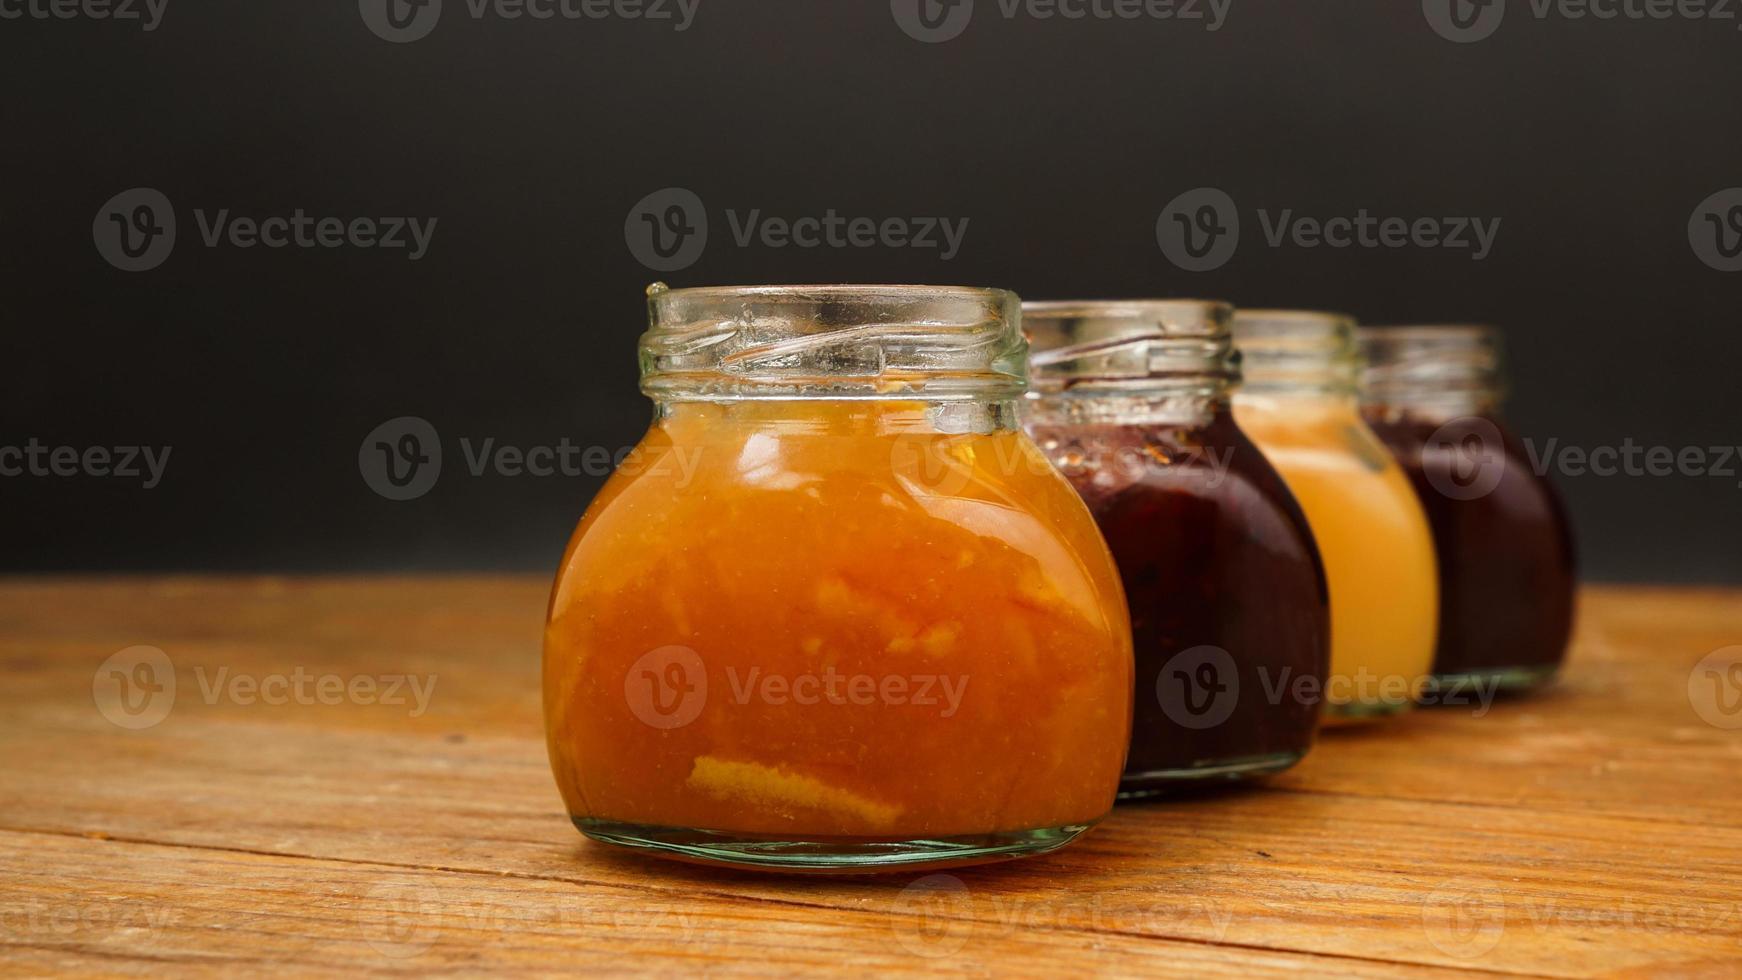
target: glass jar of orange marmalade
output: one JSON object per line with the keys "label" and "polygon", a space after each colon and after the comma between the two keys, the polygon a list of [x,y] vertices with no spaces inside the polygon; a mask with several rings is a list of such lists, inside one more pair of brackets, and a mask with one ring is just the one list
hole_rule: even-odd
{"label": "glass jar of orange marmalade", "polygon": [[1551,484],[1533,470],[1525,447],[1505,424],[1499,411],[1502,398],[1501,345],[1497,331],[1479,325],[1365,328],[1359,332],[1367,361],[1361,395],[1367,420],[1407,471],[1429,517],[1438,557],[1442,605],[1433,680],[1445,702],[1488,686],[1520,690],[1546,683],[1560,668],[1572,628],[1576,584],[1573,536],[1563,507]]}
{"label": "glass jar of orange marmalade", "polygon": [[1289,768],[1309,750],[1316,732],[1329,647],[1329,614],[1325,576],[1306,519],[1281,477],[1232,419],[1230,396],[1241,376],[1229,329],[1233,309],[1225,303],[1189,301],[1099,301],[1024,304],[1024,327],[1032,347],[1028,426],[1036,441],[1084,497],[1107,539],[1125,584],[1134,635],[1137,678],[1132,741],[1121,796],[1142,797],[1197,783],[1248,778]]}
{"label": "glass jar of orange marmalade", "polygon": [[1245,382],[1234,398],[1235,418],[1281,473],[1306,513],[1328,577],[1331,617],[1330,668],[1323,699],[1328,724],[1393,714],[1410,708],[1428,680],[1434,652],[1438,612],[1438,585],[1434,548],[1426,516],[1407,477],[1359,414],[1356,386],[1360,364],[1353,319],[1334,314],[1298,311],[1240,310],[1234,322],[1235,341],[1244,356]]}
{"label": "glass jar of orange marmalade", "polygon": [[1129,624],[1116,568],[1084,504],[1017,425],[1027,375],[1017,297],[1006,291],[918,285],[649,289],[650,328],[641,340],[641,388],[656,403],[652,428],[587,509],[570,543],[552,593],[544,646],[544,696],[549,753],[558,785],[578,829],[596,840],[699,862],[801,871],[851,871],[964,864],[1048,851],[1068,843],[1107,813],[1115,798],[1129,734],[1133,677]]}

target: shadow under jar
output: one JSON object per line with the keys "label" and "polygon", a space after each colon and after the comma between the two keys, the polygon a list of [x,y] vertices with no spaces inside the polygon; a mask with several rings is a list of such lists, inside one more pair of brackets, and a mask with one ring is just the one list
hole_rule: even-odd
{"label": "shadow under jar", "polygon": [[1524,448],[1498,415],[1502,392],[1500,339],[1491,327],[1457,326],[1363,328],[1360,339],[1368,361],[1362,389],[1363,413],[1411,478],[1433,530],[1441,587],[1441,607],[1432,685],[1448,700],[1478,684],[1507,689],[1531,688],[1552,679],[1563,661],[1572,626],[1576,586],[1573,536],[1562,504],[1549,482],[1536,473]]}
{"label": "shadow under jar", "polygon": [[1234,422],[1228,395],[1240,376],[1229,333],[1231,307],[1219,303],[1184,301],[1025,303],[1022,316],[1032,347],[1033,390],[1027,404],[1027,428],[1082,496],[1110,544],[1124,583],[1134,637],[1137,682],[1131,746],[1120,791],[1127,798],[1155,795],[1187,785],[1277,772],[1296,763],[1313,744],[1328,653],[1328,600],[1324,574],[1306,519],[1281,477]]}
{"label": "shadow under jar", "polygon": [[1018,403],[1027,384],[1016,296],[1000,290],[895,286],[746,287],[674,290],[649,289],[651,327],[641,339],[642,388],[655,402],[653,427],[588,508],[571,541],[552,593],[544,649],[544,695],[549,754],[558,785],[578,829],[598,841],[693,861],[794,871],[854,871],[958,865],[1044,852],[1066,844],[1111,810],[1129,733],[1132,678],[1129,627],[1115,567],[1084,505],[1018,426]]}

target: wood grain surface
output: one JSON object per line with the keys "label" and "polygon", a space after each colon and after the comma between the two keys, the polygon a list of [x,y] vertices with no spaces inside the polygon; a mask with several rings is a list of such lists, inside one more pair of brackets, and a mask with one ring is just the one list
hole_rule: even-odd
{"label": "wood grain surface", "polygon": [[[1539,696],[1419,711],[1380,728],[1328,733],[1303,765],[1259,788],[1122,808],[1076,846],[1050,856],[941,875],[793,879],[643,860],[583,840],[562,812],[542,746],[538,655],[547,583],[533,578],[72,579],[0,580],[0,973],[227,974],[283,968],[301,974],[532,972],[767,974],[771,973],[1264,976],[1304,971],[1334,975],[1742,976],[1742,674],[1695,668],[1742,640],[1742,592],[1599,587],[1585,591],[1572,662],[1561,685]],[[147,647],[163,651],[176,683],[118,709],[111,672]]]}

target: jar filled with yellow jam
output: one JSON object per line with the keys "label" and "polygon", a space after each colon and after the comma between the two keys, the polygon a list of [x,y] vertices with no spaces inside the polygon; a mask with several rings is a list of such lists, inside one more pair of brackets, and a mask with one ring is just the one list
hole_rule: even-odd
{"label": "jar filled with yellow jam", "polygon": [[1027,374],[1017,297],[1001,290],[910,286],[741,287],[671,290],[649,289],[650,328],[641,340],[641,388],[656,404],[652,427],[588,508],[568,547],[551,596],[544,648],[544,694],[549,757],[573,822],[591,839],[686,860],[798,872],[950,866],[1040,853],[1066,844],[1108,813],[1118,788],[1130,728],[1133,670],[1129,626],[1117,570],[1086,506],[1017,425]]}
{"label": "jar filled with yellow jam", "polygon": [[1325,567],[1330,596],[1330,665],[1323,698],[1327,723],[1373,718],[1409,709],[1429,677],[1434,655],[1438,610],[1438,585],[1434,548],[1426,515],[1406,475],[1361,417],[1356,391],[1360,362],[1353,320],[1336,314],[1299,311],[1239,311],[1233,333],[1244,358],[1245,384],[1234,397],[1235,418],[1284,478],[1306,514]]}

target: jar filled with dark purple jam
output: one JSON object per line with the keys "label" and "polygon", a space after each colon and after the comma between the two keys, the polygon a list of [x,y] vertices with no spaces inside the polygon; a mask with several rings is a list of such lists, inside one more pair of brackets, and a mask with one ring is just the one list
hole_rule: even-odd
{"label": "jar filled with dark purple jam", "polygon": [[1442,696],[1534,687],[1552,679],[1562,663],[1572,627],[1576,584],[1573,536],[1563,506],[1549,482],[1535,471],[1526,450],[1498,414],[1502,395],[1500,342],[1496,330],[1479,326],[1364,328],[1361,341],[1369,363],[1363,377],[1362,401],[1365,418],[1409,473],[1433,531],[1441,585],[1441,610],[1434,668],[1434,687]]}
{"label": "jar filled with dark purple jam", "polygon": [[1027,427],[1043,450],[1082,495],[1111,548],[1122,577],[1132,621],[1137,678],[1132,739],[1120,792],[1126,798],[1155,795],[1190,784],[1247,777],[1286,770],[1310,750],[1316,731],[1329,645],[1327,581],[1307,521],[1283,480],[1233,420],[1229,395],[1239,381],[1238,357],[1230,340],[1231,307],[1222,303],[1187,301],[1096,301],[1024,304],[1022,316],[1031,344],[1032,390],[1025,407]]}

